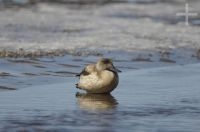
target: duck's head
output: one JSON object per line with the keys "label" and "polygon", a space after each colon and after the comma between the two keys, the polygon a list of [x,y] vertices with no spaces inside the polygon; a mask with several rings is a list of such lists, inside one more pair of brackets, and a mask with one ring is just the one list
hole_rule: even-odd
{"label": "duck's head", "polygon": [[114,66],[112,60],[108,58],[102,58],[97,62],[96,67],[96,69],[99,71],[108,70],[114,72],[122,72],[118,69],[114,67],[116,66]]}

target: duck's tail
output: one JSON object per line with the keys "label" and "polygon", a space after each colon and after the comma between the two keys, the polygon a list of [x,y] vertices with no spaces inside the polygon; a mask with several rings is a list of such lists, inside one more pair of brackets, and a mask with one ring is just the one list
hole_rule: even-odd
{"label": "duck's tail", "polygon": [[80,77],[81,73],[75,75],[76,77]]}
{"label": "duck's tail", "polygon": [[77,89],[81,89],[81,86],[80,88],[78,83],[76,84],[75,85]]}

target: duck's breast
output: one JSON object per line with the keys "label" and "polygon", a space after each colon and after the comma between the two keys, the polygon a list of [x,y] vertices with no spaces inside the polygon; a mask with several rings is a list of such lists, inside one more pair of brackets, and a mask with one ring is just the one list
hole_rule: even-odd
{"label": "duck's breast", "polygon": [[84,88],[87,92],[92,93],[108,93],[112,91],[114,89],[115,89],[118,84],[118,74],[107,70],[100,72],[99,73],[95,72],[85,76],[81,76],[80,79],[80,84],[83,90]]}
{"label": "duck's breast", "polygon": [[101,78],[98,82],[99,88],[101,88],[101,91],[108,92],[112,91],[118,84],[118,79],[119,81],[118,76],[118,74],[110,71],[104,70],[106,71],[104,71],[101,73],[101,77],[99,78]]}

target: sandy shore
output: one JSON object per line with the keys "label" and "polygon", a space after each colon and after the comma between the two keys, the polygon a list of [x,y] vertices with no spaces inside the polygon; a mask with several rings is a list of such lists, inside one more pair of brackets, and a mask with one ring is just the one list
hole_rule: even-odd
{"label": "sandy shore", "polygon": [[[78,55],[98,55],[105,51],[121,50],[130,52],[143,51],[164,52],[168,53],[173,52],[178,56],[189,57],[200,57],[200,43],[199,35],[200,31],[198,26],[199,16],[191,17],[190,22],[191,25],[187,26],[184,23],[184,17],[177,17],[176,13],[184,11],[185,2],[176,1],[166,2],[128,3],[113,3],[105,5],[82,5],[84,6],[55,4],[41,3],[26,8],[11,8],[2,10],[0,13],[1,20],[0,21],[0,56],[4,57],[8,56],[12,57],[23,56],[29,57],[36,56],[73,54]],[[200,14],[199,1],[191,1],[189,4],[191,8],[191,12],[196,12]],[[186,52],[190,51],[190,54],[179,53],[180,49]]]}

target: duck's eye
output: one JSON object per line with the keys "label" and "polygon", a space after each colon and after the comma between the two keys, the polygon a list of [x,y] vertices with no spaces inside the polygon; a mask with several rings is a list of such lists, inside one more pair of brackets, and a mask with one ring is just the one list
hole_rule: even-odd
{"label": "duck's eye", "polygon": [[109,64],[110,62],[110,60],[108,59],[106,59],[104,60],[103,61],[104,64]]}

